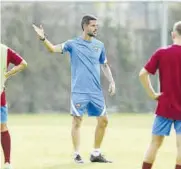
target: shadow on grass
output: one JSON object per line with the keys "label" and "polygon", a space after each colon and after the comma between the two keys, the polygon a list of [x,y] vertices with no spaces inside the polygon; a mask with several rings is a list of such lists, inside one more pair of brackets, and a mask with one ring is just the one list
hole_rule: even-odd
{"label": "shadow on grass", "polygon": [[[103,167],[105,163],[96,163],[86,162],[83,164],[77,164],[72,162],[68,162],[66,163],[60,164],[50,165],[44,168],[45,169],[87,169],[85,168],[89,169],[93,167],[93,166],[97,168],[97,167],[101,169],[101,167]],[[108,164],[107,162],[106,165]],[[109,164],[111,164],[110,162]]]}
{"label": "shadow on grass", "polygon": [[71,162],[66,162],[68,163],[65,163],[61,164],[63,163],[52,165],[47,166],[43,169],[82,169],[87,167],[91,165],[93,165],[89,162],[82,164],[78,164]]}

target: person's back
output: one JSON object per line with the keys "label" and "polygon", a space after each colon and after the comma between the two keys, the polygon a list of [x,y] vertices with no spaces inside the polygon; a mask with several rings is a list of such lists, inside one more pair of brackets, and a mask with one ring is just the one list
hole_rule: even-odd
{"label": "person's back", "polygon": [[[156,110],[155,112],[156,114],[152,128],[152,137],[148,148],[146,152],[142,166],[142,169],[151,169],[156,157],[158,150],[162,144],[165,136],[169,136],[173,125],[176,135],[177,151],[177,155],[176,160],[175,169],[181,169],[181,20],[180,22],[175,23],[173,27],[172,36],[173,44],[165,48],[160,48],[154,53],[146,64],[141,70],[139,75],[141,83],[151,98],[158,101]],[[150,74],[155,74],[158,69],[160,86],[160,91],[155,92],[150,80]]]}
{"label": "person's back", "polygon": [[[160,91],[163,93],[159,100],[160,102],[164,102],[164,106],[163,106],[159,109],[163,109],[161,111],[166,113],[168,118],[181,119],[181,46],[173,44],[173,45],[166,47],[168,48],[163,48],[157,51],[159,76],[160,80]],[[173,115],[174,112],[174,117]]]}

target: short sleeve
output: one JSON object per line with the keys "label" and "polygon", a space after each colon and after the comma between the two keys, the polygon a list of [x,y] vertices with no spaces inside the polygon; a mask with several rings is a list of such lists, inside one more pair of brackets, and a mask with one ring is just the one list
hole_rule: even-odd
{"label": "short sleeve", "polygon": [[103,64],[107,62],[106,51],[105,52],[105,47],[103,46],[99,60],[100,64]]}
{"label": "short sleeve", "polygon": [[62,53],[69,52],[71,52],[72,48],[72,40],[69,40],[63,43],[62,44]]}
{"label": "short sleeve", "polygon": [[145,64],[144,68],[151,74],[155,74],[158,68],[159,64],[159,62],[160,50],[157,50],[150,58],[146,64]]}
{"label": "short sleeve", "polygon": [[15,65],[15,66],[19,65],[22,61],[23,60],[22,57],[13,50],[9,48],[8,49],[8,53],[7,51],[8,55],[8,62]]}

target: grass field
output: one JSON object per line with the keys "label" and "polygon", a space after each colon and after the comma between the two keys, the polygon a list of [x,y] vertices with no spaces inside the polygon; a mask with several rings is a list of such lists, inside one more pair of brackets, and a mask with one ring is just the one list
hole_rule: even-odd
{"label": "grass field", "polygon": [[[94,137],[94,131],[96,124],[95,118],[89,118],[85,116],[81,132],[82,132],[81,149],[82,155],[86,163],[82,165],[75,164],[72,160],[72,147],[70,134],[71,124],[71,116],[67,115],[49,114],[48,115],[43,114],[33,115],[9,115],[9,126],[12,137],[12,163],[15,169],[92,169],[141,169],[141,165],[144,153],[150,139],[151,127],[154,116],[152,115],[130,114],[118,114],[110,115],[109,118],[110,119],[108,129],[102,146],[102,150],[106,157],[114,161],[112,164],[93,164],[89,162],[89,155],[92,148]],[[176,152],[174,132],[172,130],[171,137],[166,137],[164,144],[161,148],[154,166],[153,169],[174,169]]]}

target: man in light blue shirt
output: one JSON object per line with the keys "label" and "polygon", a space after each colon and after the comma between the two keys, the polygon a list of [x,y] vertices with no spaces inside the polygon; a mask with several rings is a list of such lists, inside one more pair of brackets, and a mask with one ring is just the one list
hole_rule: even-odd
{"label": "man in light blue shirt", "polygon": [[80,144],[80,129],[83,113],[87,112],[89,116],[96,116],[98,121],[95,133],[95,138],[94,149],[91,154],[90,161],[93,162],[101,162],[106,163],[111,162],[104,158],[100,152],[100,148],[108,121],[105,103],[100,80],[100,64],[105,75],[108,79],[110,83],[109,87],[109,91],[111,96],[115,94],[115,83],[112,77],[112,74],[108,65],[106,56],[105,52],[105,48],[103,43],[95,38],[97,34],[97,30],[98,28],[97,23],[97,19],[93,16],[86,15],[82,19],[81,25],[83,32],[81,36],[58,45],[54,45],[46,39],[42,26],[39,28],[34,25],[33,26],[40,38],[44,43],[48,50],[52,52],[61,52],[59,53],[69,52],[71,59],[71,72],[72,76],[71,81],[71,114],[73,115],[72,140],[74,147],[75,152],[74,157],[75,162],[79,163],[83,163],[79,150]]}
{"label": "man in light blue shirt", "polygon": [[103,43],[94,38],[90,40],[85,40],[81,37],[79,37],[72,40],[69,40],[62,44],[62,52],[69,52],[71,57],[71,71],[72,77],[71,81],[72,85],[72,98],[71,103],[72,111],[72,115],[77,116],[82,116],[85,111],[88,110],[88,115],[91,116],[97,116],[104,115],[106,114],[104,101],[103,94],[100,81],[100,64],[102,64],[106,63],[106,59],[105,50]]}

